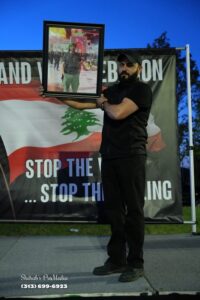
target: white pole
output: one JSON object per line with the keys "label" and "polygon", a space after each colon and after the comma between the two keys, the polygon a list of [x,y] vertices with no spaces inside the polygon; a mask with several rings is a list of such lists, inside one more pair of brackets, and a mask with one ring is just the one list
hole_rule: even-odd
{"label": "white pole", "polygon": [[190,186],[191,206],[191,213],[192,221],[194,224],[192,226],[192,233],[196,233],[197,230],[196,225],[196,216],[195,197],[195,191],[194,162],[193,142],[192,120],[192,105],[191,90],[191,86],[190,67],[190,48],[188,43],[186,46],[186,68],[187,82],[187,86],[188,106],[188,118],[189,138],[189,151],[190,171]]}

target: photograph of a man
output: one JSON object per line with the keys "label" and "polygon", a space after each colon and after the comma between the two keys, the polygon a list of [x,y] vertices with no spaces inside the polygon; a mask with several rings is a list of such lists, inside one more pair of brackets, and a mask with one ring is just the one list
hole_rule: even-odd
{"label": "photograph of a man", "polygon": [[65,54],[63,58],[62,71],[63,88],[64,92],[70,92],[77,93],[79,86],[79,80],[81,68],[81,55],[75,50],[77,50],[76,43],[71,43],[69,46],[69,51]]}
{"label": "photograph of a man", "polygon": [[46,21],[45,24],[44,45],[43,56],[43,84],[46,93],[51,94],[51,96],[65,96],[68,94],[79,98],[87,96],[100,96],[102,79],[103,51],[103,25],[88,25],[64,23],[56,22],[53,24]]}

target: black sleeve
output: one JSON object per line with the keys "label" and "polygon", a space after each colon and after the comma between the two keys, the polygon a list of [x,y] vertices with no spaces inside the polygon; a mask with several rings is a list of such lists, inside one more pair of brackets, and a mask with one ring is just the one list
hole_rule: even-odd
{"label": "black sleeve", "polygon": [[151,107],[152,101],[152,92],[150,87],[146,84],[142,82],[138,82],[133,88],[133,89],[130,90],[126,96],[126,97],[130,99],[134,102],[135,102],[138,107],[141,108],[147,108]]}
{"label": "black sleeve", "polygon": [[107,87],[103,92],[103,95],[109,100],[107,101],[111,101],[112,103],[113,95],[115,95],[116,85],[112,85],[114,86]]}

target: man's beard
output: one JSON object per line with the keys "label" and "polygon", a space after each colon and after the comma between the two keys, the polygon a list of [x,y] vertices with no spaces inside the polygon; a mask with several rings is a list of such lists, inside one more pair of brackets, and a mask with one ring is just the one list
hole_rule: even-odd
{"label": "man's beard", "polygon": [[138,75],[137,73],[130,75],[125,71],[124,71],[120,74],[119,75],[119,80],[121,83],[129,81],[133,81],[138,79]]}

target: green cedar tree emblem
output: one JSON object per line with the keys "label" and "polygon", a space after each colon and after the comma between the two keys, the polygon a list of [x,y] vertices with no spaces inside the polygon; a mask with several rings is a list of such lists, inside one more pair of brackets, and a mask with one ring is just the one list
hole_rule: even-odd
{"label": "green cedar tree emblem", "polygon": [[61,134],[62,132],[65,136],[74,132],[78,135],[75,139],[76,140],[80,137],[86,135],[87,135],[91,132],[88,130],[88,126],[101,125],[98,119],[94,113],[82,110],[72,109],[74,108],[69,107],[62,118],[64,120],[61,125],[62,127]]}

